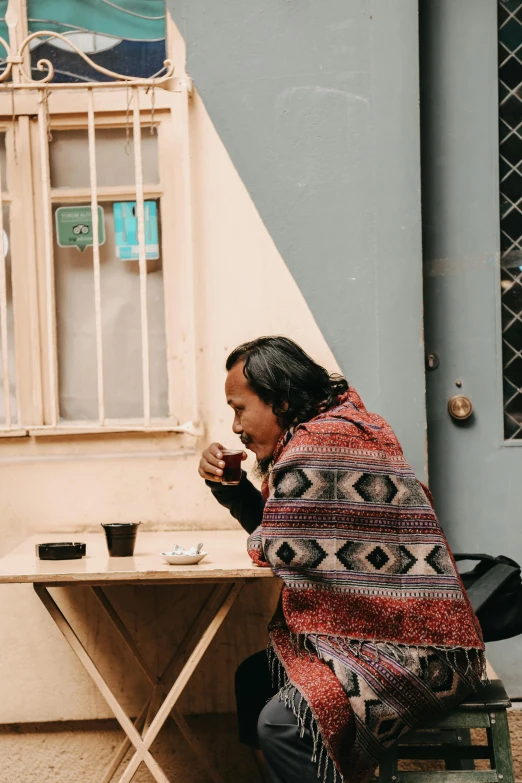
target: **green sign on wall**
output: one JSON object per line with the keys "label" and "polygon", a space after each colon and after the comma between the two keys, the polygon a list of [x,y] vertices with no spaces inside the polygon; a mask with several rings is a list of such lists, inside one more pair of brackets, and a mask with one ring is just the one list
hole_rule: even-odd
{"label": "green sign on wall", "polygon": [[[82,252],[89,246],[93,246],[93,226],[91,206],[74,206],[70,207],[61,207],[57,209],[55,218],[56,222],[57,242],[60,247],[68,247],[75,246]],[[98,205],[98,241],[100,245],[104,244],[105,240],[104,209]]]}

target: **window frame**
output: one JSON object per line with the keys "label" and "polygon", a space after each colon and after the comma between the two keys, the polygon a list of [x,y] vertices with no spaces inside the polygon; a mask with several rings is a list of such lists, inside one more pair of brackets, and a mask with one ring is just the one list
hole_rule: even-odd
{"label": "window frame", "polygon": [[[2,199],[4,204],[9,200],[17,393],[19,424],[8,429],[0,423],[0,436],[181,432],[197,436],[201,434],[198,411],[195,336],[194,279],[188,104],[191,92],[190,78],[182,76],[160,86],[141,80],[131,87],[126,84],[87,83],[68,90],[64,83],[54,90],[52,83],[45,86],[13,84],[0,86],[0,130],[6,133],[7,178],[8,188]],[[169,415],[166,419],[129,419],[79,422],[61,421],[52,412],[58,410],[58,370],[56,358],[56,307],[53,276],[54,256],[50,274],[46,266],[44,244],[39,240],[47,220],[53,232],[52,209],[56,201],[91,203],[90,188],[49,188],[45,197],[45,171],[49,172],[49,144],[42,145],[41,117],[43,100],[49,130],[89,129],[89,92],[92,96],[96,128],[125,128],[129,118],[129,96],[130,92],[139,99],[139,124],[146,133],[153,123],[157,129],[160,182],[157,187],[145,187],[144,198],[158,198],[162,215],[161,248],[164,293]],[[18,46],[28,32],[24,0],[10,0],[8,12],[18,15],[17,26],[9,25],[11,46]],[[137,199],[137,186],[133,187],[96,188],[97,200]]]}

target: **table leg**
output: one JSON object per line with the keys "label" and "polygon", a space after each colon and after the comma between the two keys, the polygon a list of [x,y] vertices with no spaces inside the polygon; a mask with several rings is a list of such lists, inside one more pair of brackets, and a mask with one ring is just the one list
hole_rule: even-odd
{"label": "table leg", "polygon": [[142,736],[146,733],[157,711],[157,706],[161,701],[161,691],[155,688],[152,692],[150,699],[148,708],[143,727],[141,732]]}
{"label": "table leg", "polygon": [[[124,711],[75,633],[44,585],[35,584],[34,589],[59,629],[101,692],[127,736],[104,775],[102,783],[110,782],[130,747],[134,746],[135,752],[118,783],[130,783],[141,763],[145,763],[157,783],[170,783],[150,753],[149,749],[171,713],[186,741],[192,748],[213,783],[223,783],[222,778],[207,759],[205,751],[179,711],[175,707],[176,702],[243,587],[243,580],[232,584],[216,585],[161,677],[154,673],[111,603],[100,588],[91,588],[154,688],[151,698],[143,708],[134,725]],[[155,695],[166,694],[165,700],[153,719]],[[137,732],[143,721],[143,737]],[[166,684],[169,680],[173,683],[169,690]]]}
{"label": "table leg", "polygon": [[[100,783],[110,783],[124,758],[132,745],[128,737],[126,737],[121,743],[114,757],[102,776]],[[145,704],[135,721],[134,725],[138,731],[142,732],[150,707],[151,698]]]}
{"label": "table leg", "polygon": [[216,584],[205,602],[195,617],[193,622],[187,631],[180,645],[179,644],[160,679],[164,683],[170,687],[179,674],[189,655],[217,612],[222,602],[228,593],[231,585],[223,584]]}
{"label": "table leg", "polygon": [[[148,750],[150,743],[146,746],[145,742],[115,697],[88,653],[65,617],[43,584],[34,584],[35,591],[54,621],[60,631],[102,694],[136,751],[134,758],[139,757],[138,766],[143,762],[145,763],[157,783],[169,783],[168,779]],[[149,727],[147,735],[151,732]]]}
{"label": "table leg", "polygon": [[[155,712],[155,706],[157,698],[157,691],[154,690],[136,719],[134,724],[139,732],[143,735],[148,728]],[[125,737],[110,764],[105,771],[100,783],[110,783],[126,755],[132,745],[128,737]]]}
{"label": "table leg", "polygon": [[[215,615],[192,651],[151,724],[148,730],[144,735],[141,749],[142,753],[148,751],[173,708],[195,669],[227,615],[240,592],[243,586],[243,582],[236,582],[231,587],[227,595],[221,603]],[[142,762],[140,754],[136,752],[120,779],[119,783],[130,783],[136,771]]]}
{"label": "table leg", "polygon": [[[114,625],[120,636],[147,678],[155,689],[149,704],[149,712],[146,719],[144,733],[152,721],[154,694],[158,692],[166,696],[168,692],[167,682],[172,683],[193,647],[216,613],[220,605],[230,591],[230,585],[224,584],[219,584],[214,587],[187,633],[171,659],[162,675],[158,677],[149,665],[135,640],[130,633],[102,588],[98,587],[91,588],[93,593]],[[190,747],[209,778],[214,783],[224,783],[224,780],[208,758],[207,752],[203,747],[181,713],[174,707],[172,711],[172,717],[185,740]],[[109,783],[110,778],[102,783]],[[130,747],[127,743],[126,750]]]}

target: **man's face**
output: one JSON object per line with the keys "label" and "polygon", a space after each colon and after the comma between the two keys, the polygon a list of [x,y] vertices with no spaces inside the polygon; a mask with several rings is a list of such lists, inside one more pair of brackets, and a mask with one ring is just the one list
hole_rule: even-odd
{"label": "man's face", "polygon": [[225,390],[227,401],[234,411],[233,431],[240,436],[242,443],[255,454],[258,462],[269,460],[272,456],[283,429],[271,407],[261,400],[257,394],[251,389],[243,373],[244,362],[240,361],[229,371],[225,385]]}

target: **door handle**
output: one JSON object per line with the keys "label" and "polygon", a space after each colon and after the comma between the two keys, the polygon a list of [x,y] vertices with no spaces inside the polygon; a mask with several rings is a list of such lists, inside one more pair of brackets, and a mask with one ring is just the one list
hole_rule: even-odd
{"label": "door handle", "polygon": [[471,401],[467,396],[461,395],[454,395],[448,401],[448,411],[451,417],[457,420],[461,421],[469,418],[473,411],[473,407]]}

